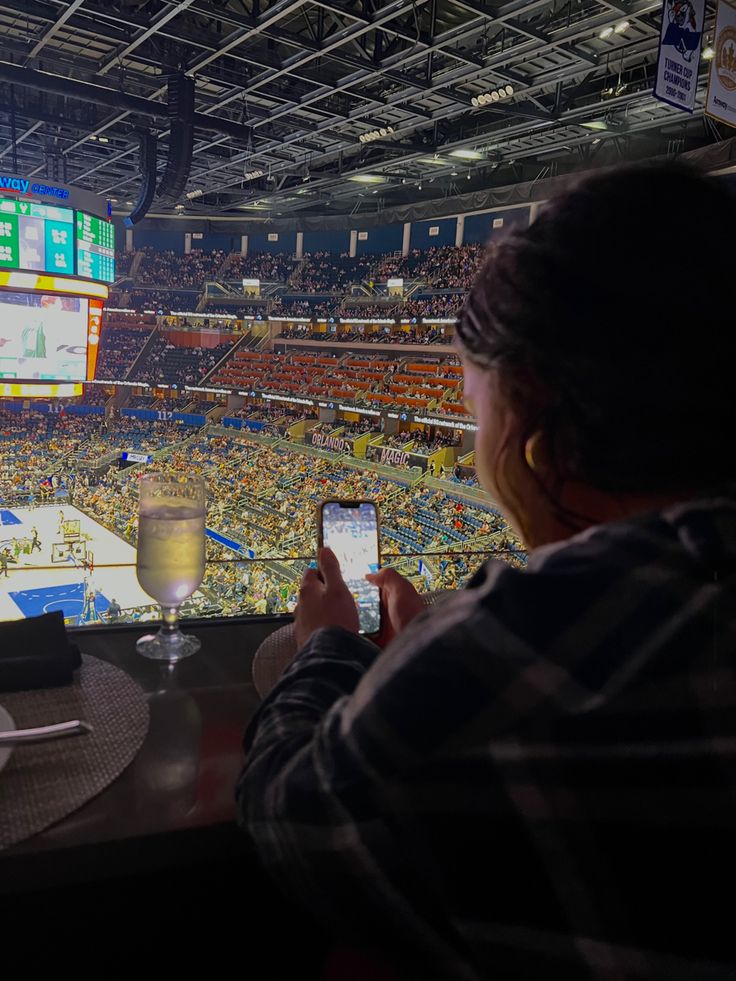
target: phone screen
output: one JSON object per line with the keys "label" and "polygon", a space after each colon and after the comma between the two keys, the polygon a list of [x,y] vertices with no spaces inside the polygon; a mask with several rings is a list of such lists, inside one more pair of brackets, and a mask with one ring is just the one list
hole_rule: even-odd
{"label": "phone screen", "polygon": [[367,502],[345,503],[329,502],[322,505],[322,543],[334,552],[339,562],[343,577],[354,597],[358,608],[360,633],[375,634],[380,630],[380,594],[378,589],[363,578],[370,572],[375,574],[379,569],[378,520],[375,504]]}

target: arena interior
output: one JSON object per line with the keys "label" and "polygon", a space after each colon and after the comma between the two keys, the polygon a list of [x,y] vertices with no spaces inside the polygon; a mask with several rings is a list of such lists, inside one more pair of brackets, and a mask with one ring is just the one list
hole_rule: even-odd
{"label": "arena interior", "polygon": [[[530,224],[553,191],[578,173],[628,160],[682,157],[729,176],[727,129],[703,111],[711,47],[703,47],[693,111],[684,113],[654,93],[660,34],[660,5],[641,2],[492,3],[446,0],[346,4],[309,0],[126,3],[52,2],[33,6],[0,2],[3,90],[0,249],[0,390],[0,616],[10,620],[61,608],[68,625],[125,623],[159,616],[136,580],[137,482],[143,472],[196,472],[207,481],[207,567],[203,583],[181,611],[189,618],[288,613],[294,608],[300,578],[316,551],[316,505],[326,497],[375,499],[381,510],[381,555],[425,592],[460,586],[489,555],[517,565],[526,562],[522,545],[478,485],[474,465],[474,421],[464,405],[462,371],[453,342],[455,317],[492,242]],[[61,336],[40,341],[27,310],[46,304],[72,316],[72,307],[89,312],[90,335],[74,348]],[[713,29],[714,5],[705,3],[705,39]]]}
{"label": "arena interior", "polygon": [[[0,0],[0,924],[3,980],[64,976],[209,978],[237,972],[259,981],[735,981],[733,917],[717,883],[735,877],[736,511],[729,441],[734,417],[727,346],[736,186],[736,0]],[[157,511],[150,476],[161,475],[179,518]],[[317,519],[325,501],[336,517],[328,540]],[[320,540],[349,555],[340,567]]]}

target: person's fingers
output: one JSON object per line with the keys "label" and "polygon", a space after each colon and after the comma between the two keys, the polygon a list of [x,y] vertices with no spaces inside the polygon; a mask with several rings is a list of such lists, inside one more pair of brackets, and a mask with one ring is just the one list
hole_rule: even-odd
{"label": "person's fingers", "polygon": [[381,589],[389,590],[398,588],[407,581],[393,568],[384,568],[376,573],[370,573],[365,576],[366,580],[377,586]]}
{"label": "person's fingers", "polygon": [[325,547],[320,550],[318,558],[319,568],[325,583],[328,587],[342,582],[342,576],[338,559],[330,548]]}
{"label": "person's fingers", "polygon": [[407,579],[391,568],[386,568],[375,574],[369,574],[364,578],[379,588],[385,603],[392,606],[397,603],[415,605],[418,595],[414,587]]}
{"label": "person's fingers", "polygon": [[301,594],[309,594],[315,591],[322,583],[318,571],[315,569],[306,569],[303,575],[299,592]]}

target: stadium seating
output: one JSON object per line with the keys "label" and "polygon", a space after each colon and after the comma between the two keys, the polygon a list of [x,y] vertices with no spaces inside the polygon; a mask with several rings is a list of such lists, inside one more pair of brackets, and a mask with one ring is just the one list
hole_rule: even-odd
{"label": "stadium seating", "polygon": [[[460,307],[464,293],[483,258],[484,251],[481,245],[414,250],[405,257],[397,254],[350,256],[321,252],[306,254],[300,259],[286,253],[226,254],[220,250],[206,252],[196,249],[187,254],[177,254],[170,250],[158,251],[149,248],[139,249],[137,263],[133,264],[129,253],[119,257],[119,271],[135,269],[133,288],[116,295],[116,300],[138,310],[149,309],[168,311],[197,309],[206,283],[215,281],[239,285],[243,278],[254,278],[271,287],[267,300],[260,304],[237,303],[237,297],[225,304],[213,297],[206,302],[214,308],[241,315],[323,318],[356,317],[384,317],[414,319],[425,317],[452,318]],[[405,301],[398,297],[391,302],[358,304],[349,296],[352,287],[359,285],[365,296],[378,295],[386,297],[386,279],[401,276],[412,294]]]}
{"label": "stadium seating", "polygon": [[100,346],[96,371],[96,376],[101,379],[123,380],[143,348],[150,335],[151,328],[145,325],[138,327],[123,327],[105,323],[101,332]]}
{"label": "stadium seating", "polygon": [[327,355],[312,356],[305,354],[274,354],[240,349],[208,379],[214,384],[235,389],[252,389],[277,392],[304,392],[311,395],[335,396],[369,404],[447,408],[457,414],[467,414],[462,403],[462,373],[456,360],[451,359],[428,362],[404,362],[397,359],[361,359],[347,355],[341,358]]}
{"label": "stadium seating", "polygon": [[151,248],[144,248],[136,279],[137,284],[149,284],[153,286],[173,288],[201,288],[206,281],[216,277],[225,261],[226,254],[221,249],[206,253],[201,250],[193,250],[187,254],[181,255],[169,250],[157,251]]}
{"label": "stadium seating", "polygon": [[130,379],[151,383],[155,382],[180,385],[189,384],[196,384],[227,354],[234,341],[221,344],[212,348],[188,347],[179,347],[170,343],[166,335],[161,334],[156,337],[143,362],[135,366]]}

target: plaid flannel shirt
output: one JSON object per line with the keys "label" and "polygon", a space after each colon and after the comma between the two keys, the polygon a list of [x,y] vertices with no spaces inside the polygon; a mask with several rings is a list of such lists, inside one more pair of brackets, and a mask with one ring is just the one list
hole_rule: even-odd
{"label": "plaid flannel shirt", "polygon": [[467,588],[423,614],[384,650],[337,627],[317,631],[286,671],[245,732],[247,762],[238,786],[240,817],[266,867],[291,895],[346,938],[390,949],[411,977],[588,979],[661,978],[670,981],[723,981],[736,978],[732,889],[736,874],[736,502],[727,499],[693,502],[633,520],[594,527],[566,542],[535,550],[523,571],[492,560],[478,572]]}

